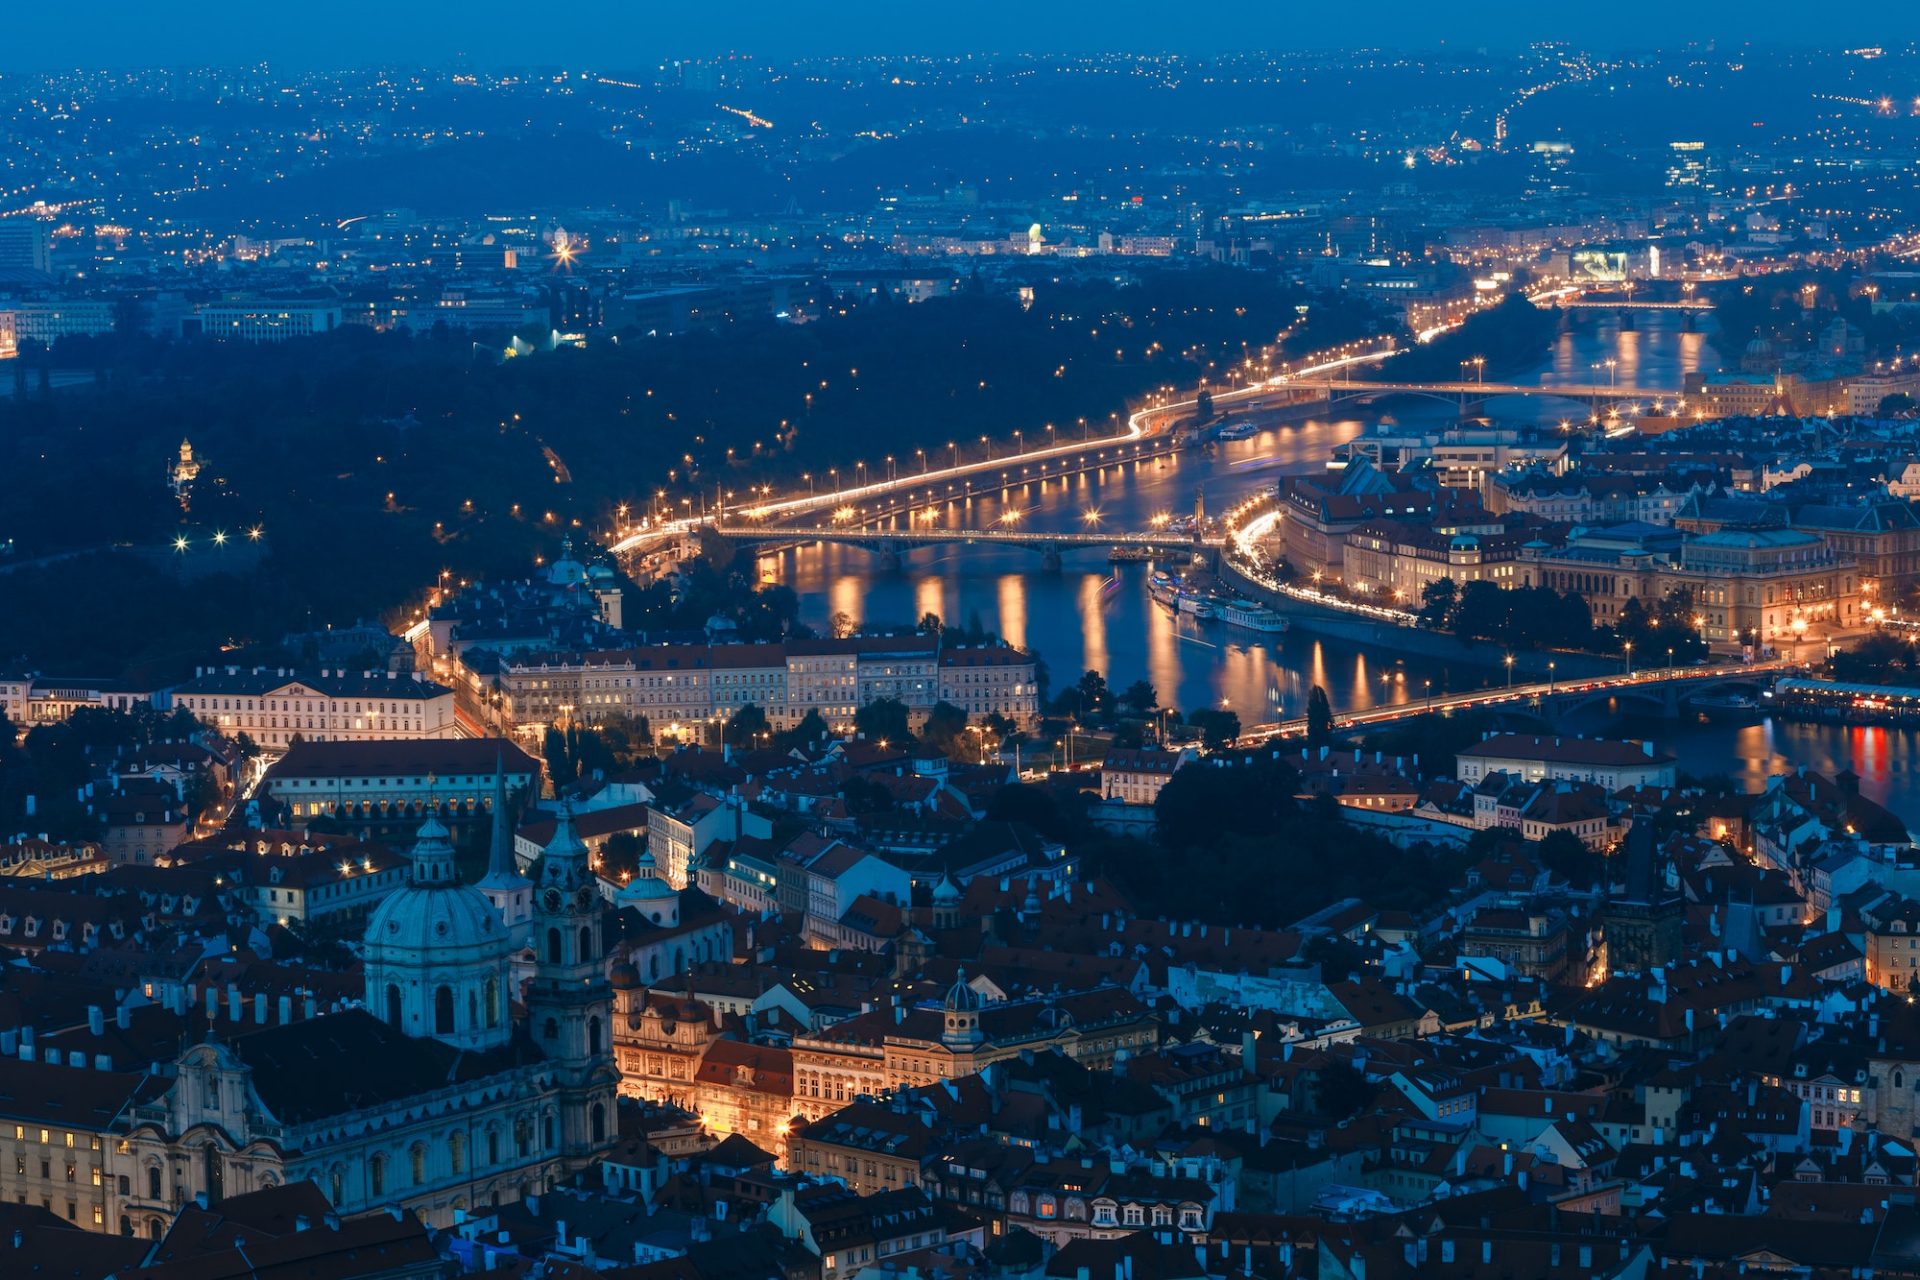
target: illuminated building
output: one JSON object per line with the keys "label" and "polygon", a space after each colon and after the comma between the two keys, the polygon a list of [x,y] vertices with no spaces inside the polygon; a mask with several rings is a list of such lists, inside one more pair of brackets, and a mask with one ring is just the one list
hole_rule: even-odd
{"label": "illuminated building", "polygon": [[861,706],[882,697],[900,700],[917,721],[943,698],[978,716],[994,712],[1021,721],[1038,713],[1034,657],[1019,650],[992,646],[944,650],[936,636],[897,637],[863,636],[768,643],[656,645],[576,654],[530,654],[505,660],[498,674],[503,722],[516,732],[531,733],[571,721],[590,724],[621,716],[645,716],[656,735],[684,740],[708,739],[740,706],[760,706],[774,729],[791,727],[816,710],[834,726],[847,725]]}
{"label": "illuminated building", "polygon": [[229,737],[244,733],[264,749],[284,750],[298,741],[378,740],[400,738],[451,738],[459,736],[454,717],[454,691],[421,679],[384,671],[359,673],[335,669],[303,674],[286,668],[202,668],[194,678],[174,688],[169,695],[171,706],[186,710]]}
{"label": "illuminated building", "polygon": [[939,1005],[896,1003],[793,1038],[793,1111],[811,1120],[825,1116],[862,1094],[874,1096],[894,1087],[928,1085],[969,1075],[1000,1059],[1056,1048],[1083,1065],[1098,1070],[1111,1069],[1118,1054],[1148,1052],[1159,1040],[1155,1015],[1128,992],[1111,985],[1018,1001],[990,1001],[962,975]]}
{"label": "illuminated building", "polygon": [[[290,1021],[284,1007],[279,1022],[191,1044],[159,1086],[129,1090],[104,1147],[103,1182],[118,1195],[93,1219],[96,1228],[159,1237],[169,1216],[200,1194],[215,1202],[226,1196],[310,1178],[342,1214],[385,1208],[410,1209],[432,1224],[449,1225],[460,1212],[547,1191],[588,1165],[613,1144],[614,1071],[609,1038],[610,1008],[600,952],[600,903],[578,841],[556,840],[536,876],[537,973],[525,996],[527,1023],[516,1027],[510,1017],[506,927],[483,894],[458,880],[446,829],[431,819],[419,831],[408,884],[384,898],[368,925],[365,952],[366,1008]],[[115,1081],[111,1073],[74,1070],[72,1077]]]}
{"label": "illuminated building", "polygon": [[279,304],[264,302],[249,304],[219,304],[201,307],[192,319],[183,323],[183,330],[206,337],[251,342],[277,342],[331,332],[339,328],[344,317],[338,304]]}
{"label": "illuminated building", "polygon": [[485,818],[499,784],[511,791],[537,791],[541,766],[512,743],[496,739],[307,740],[295,743],[268,769],[262,785],[273,798],[288,805],[296,827],[323,816],[348,823],[415,822],[429,810],[450,823]]}
{"label": "illuminated building", "polygon": [[1679,589],[1691,593],[1701,635],[1711,644],[1773,646],[1846,634],[1865,625],[1859,570],[1852,559],[1838,555],[1820,534],[1792,529],[1729,528],[1688,540],[1683,533],[1646,526],[1625,525],[1578,534],[1560,549],[1534,543],[1522,548],[1519,585],[1548,587],[1581,596],[1590,605],[1595,623],[1612,625],[1630,599],[1638,598],[1648,608]]}
{"label": "illuminated building", "polygon": [[19,271],[49,275],[51,269],[49,224],[36,218],[12,217],[0,219],[0,272]]}

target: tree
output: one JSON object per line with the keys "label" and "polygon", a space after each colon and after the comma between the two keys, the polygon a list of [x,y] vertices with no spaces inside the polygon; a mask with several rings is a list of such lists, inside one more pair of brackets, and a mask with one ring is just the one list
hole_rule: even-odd
{"label": "tree", "polygon": [[1849,649],[1837,650],[1829,660],[1828,671],[1836,680],[1907,685],[1915,683],[1914,672],[1920,666],[1912,643],[1891,632],[1875,630]]}
{"label": "tree", "polygon": [[736,710],[728,719],[723,728],[723,741],[735,747],[747,747],[752,746],[771,731],[770,722],[764,710],[756,704],[747,703]]}
{"label": "tree", "polygon": [[794,727],[776,733],[773,744],[781,750],[788,751],[820,741],[831,736],[831,728],[816,708],[809,708],[804,717]]}
{"label": "tree", "polygon": [[549,776],[557,788],[572,782],[577,775],[566,737],[559,729],[549,726],[543,738],[543,753]]}
{"label": "tree", "polygon": [[1075,716],[1084,721],[1099,718],[1111,703],[1112,698],[1105,679],[1100,672],[1088,669],[1076,684],[1062,693],[1054,704],[1058,710]]}
{"label": "tree", "polygon": [[994,793],[988,802],[986,817],[988,821],[1025,823],[1051,839],[1065,839],[1070,833],[1070,825],[1061,809],[1058,797],[1046,788],[1018,783],[1002,787]]}
{"label": "tree", "polygon": [[1602,856],[1589,848],[1576,836],[1566,830],[1555,830],[1547,834],[1539,843],[1540,864],[1550,872],[1565,877],[1573,889],[1582,890],[1604,881],[1606,863]]}
{"label": "tree", "polygon": [[831,616],[829,625],[833,638],[842,639],[850,637],[857,631],[858,625],[855,619],[844,611],[836,611]]}
{"label": "tree", "polygon": [[945,626],[939,614],[929,610],[921,617],[917,630],[921,635],[942,635]]}
{"label": "tree", "polygon": [[857,773],[848,777],[839,789],[839,793],[847,805],[849,812],[855,814],[868,814],[886,811],[894,806],[892,793],[882,784]]}
{"label": "tree", "polygon": [[1469,581],[1459,593],[1452,612],[1451,625],[1455,635],[1463,639],[1495,638],[1506,634],[1511,613],[1511,603],[1506,592],[1489,580]]}
{"label": "tree", "polygon": [[623,874],[629,876],[637,869],[639,856],[646,850],[645,838],[629,832],[618,832],[610,835],[601,848],[600,874],[609,879],[621,878]]}
{"label": "tree", "polygon": [[1214,415],[1214,399],[1211,391],[1203,390],[1198,393],[1195,405],[1197,421],[1204,423],[1211,421]]}
{"label": "tree", "polygon": [[210,777],[205,772],[196,772],[188,778],[184,784],[182,802],[190,821],[196,820],[219,801],[219,791]]}
{"label": "tree", "polygon": [[1316,683],[1310,690],[1307,711],[1307,743],[1309,747],[1317,748],[1330,742],[1334,725],[1334,717],[1326,691]]}
{"label": "tree", "polygon": [[1879,402],[1876,409],[1876,416],[1882,418],[1905,418],[1915,416],[1920,410],[1920,403],[1911,395],[1900,391],[1883,397]]}
{"label": "tree", "polygon": [[967,712],[941,699],[931,708],[921,734],[924,740],[949,755],[956,754],[959,743],[968,726]]}
{"label": "tree", "polygon": [[1689,662],[1706,654],[1709,648],[1695,620],[1694,599],[1690,588],[1676,588],[1648,609],[1637,600],[1629,600],[1615,624],[1614,631],[1621,643],[1632,642],[1638,664],[1652,667],[1666,661],[1666,649],[1672,648],[1674,662]]}
{"label": "tree", "polygon": [[1238,835],[1272,838],[1275,832],[1293,823],[1299,814],[1297,773],[1290,765],[1267,756],[1256,756],[1252,761],[1221,766],[1205,762],[1188,765],[1176,771],[1163,786],[1154,804],[1159,840],[1175,850],[1191,850],[1215,845],[1226,837]]}
{"label": "tree", "polygon": [[1145,680],[1136,680],[1124,691],[1121,698],[1134,713],[1141,716],[1148,715],[1158,707],[1157,692],[1152,684]]}
{"label": "tree", "polygon": [[1227,709],[1201,708],[1187,714],[1187,722],[1201,731],[1203,742],[1209,750],[1220,750],[1231,744],[1239,736],[1241,725],[1237,713]]}
{"label": "tree", "polygon": [[1315,1109],[1321,1116],[1339,1121],[1347,1119],[1356,1114],[1369,1103],[1376,1092],[1363,1073],[1348,1063],[1336,1061],[1321,1070],[1318,1075],[1317,1105]]}
{"label": "tree", "polygon": [[1444,577],[1429,583],[1422,591],[1422,604],[1416,615],[1418,624],[1429,629],[1441,630],[1447,627],[1456,602],[1457,588],[1452,578]]}
{"label": "tree", "polygon": [[868,702],[856,711],[854,721],[856,731],[868,740],[902,746],[911,745],[914,739],[910,727],[910,717],[908,709],[902,701],[892,698],[879,698]]}

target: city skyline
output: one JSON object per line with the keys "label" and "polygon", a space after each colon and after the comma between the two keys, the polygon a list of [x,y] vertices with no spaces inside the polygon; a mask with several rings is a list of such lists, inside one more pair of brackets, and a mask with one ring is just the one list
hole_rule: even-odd
{"label": "city skyline", "polygon": [[0,73],[167,67],[241,67],[266,62],[294,71],[388,65],[623,69],[739,53],[761,58],[1139,52],[1205,55],[1297,49],[1366,49],[1470,55],[1481,49],[1506,54],[1545,40],[1603,52],[1674,51],[1693,45],[1821,48],[1902,44],[1920,37],[1920,16],[1897,9],[1823,14],[1818,28],[1809,28],[1800,9],[1770,0],[1760,4],[1712,0],[1678,9],[1648,0],[1624,0],[1599,14],[1500,0],[1457,9],[1390,0],[1366,7],[1364,25],[1334,6],[1233,1],[1208,8],[1206,22],[1169,23],[1164,5],[1128,0],[1089,12],[1001,0],[969,6],[964,22],[921,14],[887,0],[847,0],[827,15],[804,6],[753,0],[716,14],[697,9],[662,12],[600,2],[573,6],[553,21],[529,20],[523,7],[492,0],[461,4],[437,0],[395,8],[360,0],[328,7],[326,22],[263,18],[255,7],[228,0],[196,4],[191,24],[133,0],[111,0],[93,10],[98,19],[80,39],[68,15],[45,7],[16,14],[0,59]]}

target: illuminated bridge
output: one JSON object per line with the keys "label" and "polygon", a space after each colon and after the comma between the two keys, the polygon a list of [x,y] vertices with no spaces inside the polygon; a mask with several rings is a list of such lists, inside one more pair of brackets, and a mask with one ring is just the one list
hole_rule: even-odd
{"label": "illuminated bridge", "polygon": [[1053,564],[1064,551],[1087,547],[1135,548],[1173,553],[1203,551],[1222,545],[1225,538],[1174,532],[1027,531],[1010,528],[975,530],[943,528],[881,529],[846,525],[824,526],[749,526],[707,526],[698,531],[701,537],[715,537],[733,543],[811,544],[820,541],[855,546],[894,559],[917,548],[940,545],[1004,544],[1024,547],[1041,553]]}
{"label": "illuminated bridge", "polygon": [[1713,305],[1710,301],[1700,298],[1669,300],[1630,299],[1622,297],[1612,298],[1603,296],[1556,300],[1553,305],[1565,309],[1595,309],[1702,312],[1711,310]]}
{"label": "illuminated bridge", "polygon": [[1324,394],[1328,404],[1394,394],[1414,395],[1458,402],[1464,412],[1468,406],[1498,396],[1554,396],[1586,402],[1593,405],[1650,402],[1679,394],[1673,391],[1604,384],[1561,384],[1545,385],[1486,382],[1475,380],[1441,381],[1395,381],[1340,378],[1291,379],[1285,386]]}
{"label": "illuminated bridge", "polygon": [[[1752,663],[1726,663],[1700,667],[1658,668],[1617,675],[1554,680],[1440,695],[1342,715],[1336,718],[1335,731],[1357,730],[1433,713],[1470,709],[1514,710],[1536,715],[1549,722],[1590,705],[1625,702],[1638,703],[1670,718],[1678,714],[1685,703],[1697,697],[1731,692],[1758,693],[1780,676],[1800,670],[1791,660],[1771,660]],[[1304,735],[1308,727],[1305,716],[1280,722],[1252,726],[1240,736],[1243,743]]]}

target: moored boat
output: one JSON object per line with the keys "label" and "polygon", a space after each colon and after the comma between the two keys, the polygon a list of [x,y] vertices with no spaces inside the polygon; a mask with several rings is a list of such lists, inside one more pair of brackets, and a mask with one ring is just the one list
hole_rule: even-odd
{"label": "moored boat", "polygon": [[1290,624],[1286,618],[1267,607],[1256,602],[1242,599],[1236,599],[1220,604],[1218,615],[1220,619],[1228,624],[1263,633],[1274,634],[1287,632]]}

